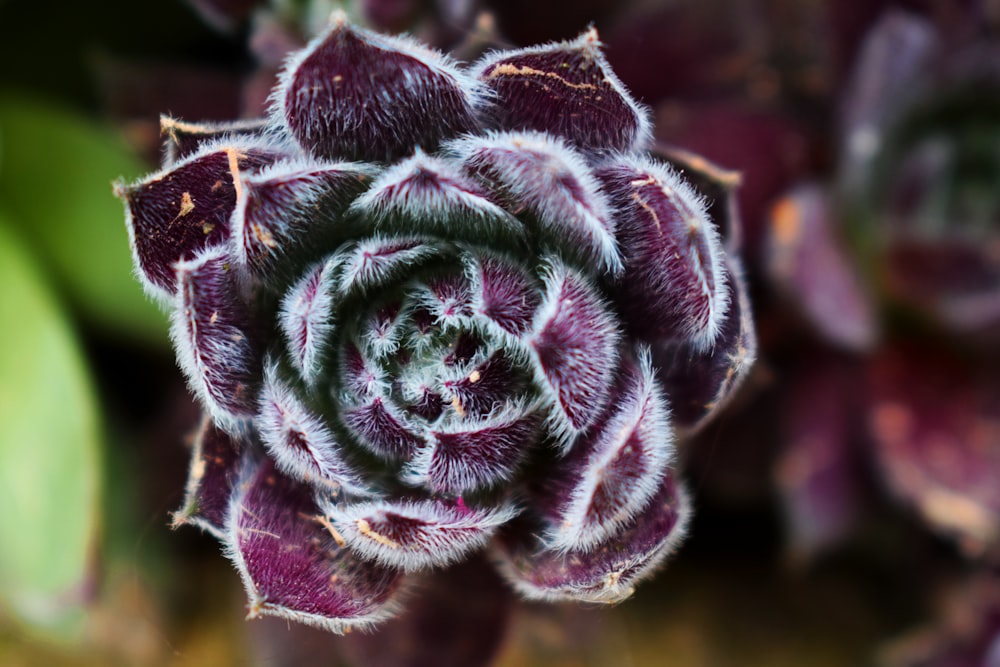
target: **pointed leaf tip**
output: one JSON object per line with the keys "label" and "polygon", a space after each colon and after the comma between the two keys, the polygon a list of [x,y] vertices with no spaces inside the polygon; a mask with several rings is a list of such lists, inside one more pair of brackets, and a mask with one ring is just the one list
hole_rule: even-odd
{"label": "pointed leaf tip", "polygon": [[409,155],[417,145],[431,150],[440,140],[476,128],[473,106],[479,86],[442,55],[406,38],[382,36],[335,19],[326,32],[318,37],[290,61],[279,85],[274,113],[307,152],[319,158],[389,161]]}
{"label": "pointed leaf tip", "polygon": [[650,138],[650,123],[647,110],[636,103],[613,72],[602,51],[596,30],[590,29],[575,40],[510,51],[500,51],[487,55],[474,68],[480,78],[495,94],[495,105],[490,111],[503,129],[547,132],[564,138],[583,150],[603,152],[619,151],[628,152],[638,148]]}

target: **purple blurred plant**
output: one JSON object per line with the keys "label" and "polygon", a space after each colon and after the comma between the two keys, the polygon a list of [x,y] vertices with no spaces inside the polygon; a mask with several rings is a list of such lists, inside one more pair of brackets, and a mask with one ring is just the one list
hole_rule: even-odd
{"label": "purple blurred plant", "polygon": [[[891,10],[875,22],[863,42],[841,105],[839,178],[827,185],[800,184],[775,206],[765,255],[773,282],[825,341],[868,357],[845,381],[828,385],[827,394],[837,385],[868,384],[862,403],[849,408],[861,417],[841,416],[838,422],[861,421],[869,461],[887,491],[913,508],[929,527],[956,540],[967,556],[978,557],[997,546],[1000,535],[1000,454],[993,425],[1000,411],[996,350],[1000,277],[997,259],[997,147],[998,53],[977,13],[970,10],[965,21],[943,19]],[[791,443],[782,466],[797,460],[810,473],[780,477],[795,536],[815,532],[814,547],[832,543],[847,533],[848,517],[808,510],[822,505],[850,508],[859,471],[849,448],[859,434],[827,428],[827,442],[802,437]],[[800,412],[828,422],[816,408],[803,405]]]}
{"label": "purple blurred plant", "polygon": [[[734,246],[709,218],[704,198],[669,164],[646,154],[650,120],[610,70],[594,30],[571,41],[489,54],[468,69],[407,37],[387,37],[354,26],[336,14],[326,31],[288,59],[264,121],[201,125],[165,118],[168,146],[165,169],[131,185],[119,184],[138,276],[150,294],[170,306],[177,359],[207,413],[193,455],[186,499],[174,523],[197,525],[220,539],[247,587],[251,616],[273,615],[340,632],[372,626],[397,612],[401,594],[420,573],[459,562],[489,546],[503,576],[526,598],[611,603],[624,599],[677,547],[691,510],[674,468],[674,429],[696,427],[719,409],[753,362],[755,339]],[[711,183],[711,172],[692,174]]]}

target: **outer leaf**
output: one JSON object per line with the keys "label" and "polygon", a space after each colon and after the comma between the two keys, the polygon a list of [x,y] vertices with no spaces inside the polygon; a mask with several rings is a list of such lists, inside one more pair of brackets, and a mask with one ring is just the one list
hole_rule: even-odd
{"label": "outer leaf", "polygon": [[230,237],[230,219],[242,189],[240,172],[245,169],[258,168],[274,159],[276,155],[273,150],[230,143],[208,145],[201,151],[169,169],[153,174],[131,185],[115,182],[115,194],[125,203],[127,228],[138,275],[151,295],[160,298],[170,298],[176,287],[175,262],[190,259],[202,249],[226,243]]}
{"label": "outer leaf", "polygon": [[0,219],[0,321],[7,323],[0,334],[0,508],[0,595],[19,616],[41,625],[69,631],[76,618],[97,528],[100,438],[95,392],[74,334],[23,244]]}
{"label": "outer leaf", "polygon": [[478,96],[478,84],[445,57],[409,39],[379,35],[347,24],[345,16],[336,15],[329,28],[290,60],[275,95],[274,120],[284,125],[307,152],[316,157],[331,159],[384,160],[398,159],[412,152],[416,145],[430,150],[442,139],[473,129],[476,125],[472,106]]}
{"label": "outer leaf", "polygon": [[173,527],[190,524],[207,531],[219,539],[223,539],[229,503],[241,469],[241,451],[244,447],[243,441],[219,429],[207,415],[203,420],[194,444],[183,506],[173,516]]}
{"label": "outer leaf", "polygon": [[616,603],[630,596],[636,583],[650,575],[676,548],[685,533],[690,507],[686,493],[669,474],[664,480],[658,492],[640,515],[617,535],[588,551],[567,551],[547,549],[536,537],[525,537],[529,531],[508,532],[500,542],[504,560],[500,563],[501,571],[518,591],[527,598],[541,600]]}
{"label": "outer leaf", "polygon": [[134,335],[162,344],[165,318],[145,297],[139,285],[128,279],[132,264],[126,239],[122,233],[120,205],[109,195],[109,182],[118,177],[134,178],[144,170],[142,164],[115,138],[82,119],[31,100],[14,97],[0,98],[0,202],[18,218],[11,220],[33,244],[76,304],[90,317],[118,334]]}
{"label": "outer leaf", "polygon": [[479,76],[498,97],[494,114],[503,129],[544,131],[565,138],[587,151],[631,151],[649,139],[650,125],[647,111],[635,103],[611,69],[602,52],[596,30],[591,29],[574,40],[487,55],[475,68]]}
{"label": "outer leaf", "polygon": [[648,339],[671,336],[689,338],[701,349],[709,349],[717,337],[728,307],[728,293],[725,283],[724,254],[716,227],[708,217],[702,202],[686,182],[666,166],[644,159],[630,159],[605,167],[598,173],[614,205],[618,208],[620,224],[619,241],[625,260],[626,270],[617,291],[617,302],[622,309],[629,328]]}
{"label": "outer leaf", "polygon": [[327,523],[313,499],[311,487],[282,476],[268,459],[257,466],[248,466],[231,505],[227,526],[230,554],[242,577],[250,600],[249,617],[274,616],[312,625],[340,634],[355,628],[367,628],[393,615],[396,606],[394,600],[401,583],[400,574],[377,565],[358,561],[352,553],[343,547],[343,538]]}
{"label": "outer leaf", "polygon": [[261,366],[259,343],[254,337],[249,312],[236,295],[236,286],[224,248],[208,248],[193,260],[177,263],[177,294],[171,329],[178,360],[192,388],[220,426],[229,430],[236,428],[239,420],[251,417],[257,412],[256,395]]}
{"label": "outer leaf", "polygon": [[659,489],[673,453],[673,440],[667,403],[653,373],[648,350],[641,350],[637,363],[630,360],[622,364],[622,372],[609,404],[608,413],[588,436],[582,446],[575,447],[554,476],[548,501],[555,510],[547,537],[549,547],[569,551],[586,551],[613,537],[642,511]]}
{"label": "outer leaf", "polygon": [[714,346],[707,350],[701,350],[695,342],[675,339],[655,342],[652,347],[654,365],[658,368],[659,378],[671,400],[673,421],[677,427],[695,431],[721,411],[738,389],[748,374],[756,359],[758,343],[746,287],[741,268],[733,257],[726,257],[728,299],[729,306]]}

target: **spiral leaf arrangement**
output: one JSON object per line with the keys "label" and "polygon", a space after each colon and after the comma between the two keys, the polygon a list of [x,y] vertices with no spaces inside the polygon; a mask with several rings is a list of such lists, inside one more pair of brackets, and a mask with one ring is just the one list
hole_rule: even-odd
{"label": "spiral leaf arrangement", "polygon": [[645,153],[651,130],[646,109],[634,102],[609,67],[594,30],[568,42],[492,53],[467,69],[408,38],[377,35],[335,16],[326,31],[288,60],[266,120],[216,124],[162,121],[168,144],[164,169],[134,184],[119,184],[138,276],[151,295],[169,305],[178,362],[206,412],[192,460],[186,499],[174,522],[198,526],[220,539],[249,592],[251,614],[283,617],[339,632],[368,627],[395,614],[408,581],[486,549],[509,584],[529,599],[605,602],[621,601],[676,548],[689,517],[689,503],[674,471],[674,432],[701,423],[730,393],[753,359],[753,332],[738,266],[700,196],[671,165]]}

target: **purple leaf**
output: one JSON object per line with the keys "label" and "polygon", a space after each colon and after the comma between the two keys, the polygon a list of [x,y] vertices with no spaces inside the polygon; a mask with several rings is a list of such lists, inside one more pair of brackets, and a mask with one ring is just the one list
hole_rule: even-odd
{"label": "purple leaf", "polygon": [[419,153],[388,169],[351,208],[365,223],[380,233],[424,233],[474,242],[523,237],[523,230],[520,221],[488,198],[484,187],[464,174],[459,167],[443,159]]}
{"label": "purple leaf", "polygon": [[395,597],[402,584],[401,575],[396,571],[359,560],[343,545],[343,539],[326,519],[314,501],[312,488],[280,474],[269,459],[247,470],[230,507],[228,522],[229,553],[242,577],[249,599],[249,617],[274,616],[315,626],[340,634],[355,628],[365,629],[394,615],[396,608]]}
{"label": "purple leaf", "polygon": [[176,286],[175,263],[180,260],[193,258],[203,248],[226,243],[230,232],[229,221],[236,204],[237,192],[241,186],[240,171],[262,167],[278,157],[274,150],[244,146],[240,144],[219,144],[185,160],[168,170],[160,172],[132,185],[115,184],[116,194],[126,204],[126,220],[135,264],[148,292],[155,297],[164,298],[173,295]]}
{"label": "purple leaf", "polygon": [[444,398],[440,394],[429,387],[425,386],[420,388],[420,393],[416,400],[411,401],[407,408],[410,413],[420,417],[429,423],[436,421],[443,413],[446,404]]}
{"label": "purple leaf", "polygon": [[277,163],[257,174],[244,176],[232,221],[232,244],[234,261],[253,282],[270,280],[285,267],[298,268],[304,260],[315,259],[334,246],[338,234],[344,234],[338,220],[353,199],[369,186],[377,171],[374,167],[358,163],[334,163],[320,164],[304,161]]}
{"label": "purple leaf", "polygon": [[601,419],[596,429],[564,459],[556,476],[542,482],[548,487],[547,503],[553,510],[545,540],[549,549],[587,552],[618,533],[640,513],[659,490],[673,454],[673,436],[667,402],[653,375],[648,349],[638,354],[638,362],[623,363],[620,379],[610,400],[608,413]]}
{"label": "purple leaf", "polygon": [[228,137],[234,140],[258,138],[262,136],[267,123],[266,119],[254,119],[223,122],[193,122],[185,121],[165,115],[160,116],[160,134],[165,137],[164,144],[163,167],[167,168],[175,166],[178,162],[193,155],[210,142]]}
{"label": "purple leaf", "polygon": [[394,160],[410,154],[417,145],[431,151],[440,140],[472,130],[476,127],[473,107],[481,97],[480,86],[446,57],[408,38],[379,35],[347,24],[343,13],[334,17],[329,28],[289,61],[276,91],[273,113],[278,124],[287,126],[291,134],[309,154],[319,158],[376,161]]}
{"label": "purple leaf", "polygon": [[[435,427],[428,435],[428,445],[421,450],[407,467],[404,476],[408,483],[425,485],[436,493],[462,494],[492,486],[511,479],[517,467],[538,439],[539,416],[529,408],[513,406],[482,418],[458,420]],[[453,402],[454,409],[461,415],[465,410]]]}
{"label": "purple leaf", "polygon": [[664,479],[659,490],[642,512],[615,536],[587,551],[570,551],[547,549],[541,539],[524,530],[524,526],[502,531],[500,536],[501,572],[516,590],[529,599],[551,601],[571,601],[601,603],[617,603],[630,596],[639,581],[649,576],[677,547],[684,535],[691,510],[686,493],[669,474]]}
{"label": "purple leaf", "polygon": [[230,267],[230,260],[223,247],[207,248],[191,261],[182,261],[177,264],[177,296],[172,317],[171,334],[179,363],[192,389],[209,411],[217,424],[227,429],[238,428],[238,423],[256,414],[256,395],[261,367],[261,352],[248,327],[251,323],[250,314],[244,303],[239,300]]}
{"label": "purple leaf", "polygon": [[446,275],[433,277],[427,280],[419,289],[416,295],[421,304],[434,319],[436,326],[446,329],[464,323],[472,314],[472,301],[471,286],[466,276],[460,273],[453,273]]}
{"label": "purple leaf", "polygon": [[402,569],[407,572],[442,566],[459,561],[472,552],[484,547],[497,527],[512,518],[516,513],[512,508],[482,509],[469,508],[464,503],[438,500],[390,500],[352,504],[348,503],[331,504],[325,507],[327,515],[350,549],[361,558],[389,567]]}
{"label": "purple leaf", "polygon": [[462,407],[463,412],[474,417],[482,417],[502,407],[524,384],[510,358],[502,352],[497,352],[457,379],[448,379],[443,382],[444,389],[452,398],[450,402],[455,402]]}
{"label": "purple leaf", "polygon": [[830,197],[820,186],[810,184],[799,187],[774,204],[770,216],[766,252],[766,265],[771,278],[806,316],[824,338],[837,345],[853,350],[867,350],[873,346],[877,337],[877,325],[872,296],[866,288],[852,259],[837,236],[835,226],[837,222]]}
{"label": "purple leaf", "polygon": [[481,137],[468,137],[448,143],[447,150],[463,162],[468,170],[486,181],[496,192],[497,199],[505,200],[509,209],[515,211],[527,210],[535,217],[548,237],[546,241],[571,258],[599,265],[602,270],[618,273],[623,268],[614,236],[614,219],[599,186],[580,154],[557,139],[543,133],[491,133]]}
{"label": "purple leaf", "polygon": [[647,142],[650,134],[648,111],[635,103],[611,69],[603,54],[596,30],[590,29],[575,40],[511,51],[491,53],[473,67],[477,75],[496,94],[496,105],[491,110],[502,129],[542,131],[564,138],[584,150],[629,152]]}
{"label": "purple leaf", "polygon": [[843,148],[840,165],[842,180],[852,195],[862,193],[870,184],[871,174],[888,126],[897,119],[900,111],[914,101],[928,74],[942,58],[942,49],[933,26],[927,18],[898,8],[885,12],[869,32],[856,56],[854,72],[841,97]]}
{"label": "purple leaf", "polygon": [[385,372],[379,364],[374,363],[366,357],[360,348],[352,343],[347,343],[342,349],[340,368],[340,384],[344,392],[343,399],[349,402],[366,398],[382,396],[387,393],[389,385]]}
{"label": "purple leaf", "polygon": [[[740,171],[722,167],[694,152],[664,143],[658,142],[651,151],[652,156],[663,161],[688,182],[692,189],[704,198],[707,213],[719,232],[723,247],[727,253],[738,255],[744,244],[744,225],[743,220],[746,216],[746,205],[740,205],[749,176]],[[767,193],[768,201],[772,197]]]}
{"label": "purple leaf", "polygon": [[468,260],[469,272],[473,277],[475,297],[474,302],[474,311],[483,316],[509,334],[519,337],[525,334],[530,329],[534,314],[540,303],[539,289],[527,273],[511,262],[496,256],[484,255]]}
{"label": "purple leaf", "polygon": [[363,345],[363,350],[377,360],[384,361],[386,357],[396,354],[399,349],[400,341],[404,333],[405,317],[398,302],[389,302],[373,309],[361,322],[361,341]]}
{"label": "purple leaf", "polygon": [[440,252],[434,245],[421,238],[386,238],[376,235],[358,242],[338,252],[338,257],[342,260],[343,268],[339,290],[342,295],[376,293],[388,283],[409,275],[418,267],[439,256]]}
{"label": "purple leaf", "polygon": [[292,387],[279,378],[279,370],[272,360],[265,366],[265,377],[260,398],[260,411],[255,422],[263,444],[283,473],[318,487],[329,487],[335,492],[343,491],[355,495],[369,495],[370,491],[354,469],[344,459],[342,445],[336,439],[325,419],[305,404]]}
{"label": "purple leaf", "polygon": [[671,399],[672,415],[675,426],[691,431],[701,427],[724,407],[748,374],[756,358],[758,343],[742,270],[733,258],[727,256],[727,286],[729,307],[714,345],[708,350],[703,351],[691,341],[672,339],[652,344],[653,361],[666,393]]}
{"label": "purple leaf", "polygon": [[956,235],[951,238],[920,239],[914,238],[896,238],[891,241],[883,256],[881,270],[886,289],[892,298],[913,306],[934,317],[958,333],[981,334],[989,336],[1000,328],[1000,255],[994,250],[997,240],[976,240]]}
{"label": "purple leaf", "polygon": [[419,435],[417,428],[403,415],[393,408],[383,397],[376,396],[358,406],[344,408],[342,418],[344,423],[362,446],[383,459],[389,461],[409,460],[425,442]]}
{"label": "purple leaf", "polygon": [[617,299],[630,329],[648,340],[673,336],[691,339],[700,349],[708,349],[715,341],[728,307],[723,261],[724,254],[717,230],[705,211],[703,203],[686,182],[666,166],[646,159],[628,159],[599,170],[599,176],[619,213],[619,243],[625,260],[625,272],[618,286]]}
{"label": "purple leaf", "polygon": [[172,527],[190,524],[207,531],[219,539],[224,539],[225,523],[231,497],[240,473],[242,441],[219,429],[208,416],[204,417],[194,444],[183,506],[172,517]]}
{"label": "purple leaf", "polygon": [[602,302],[596,289],[585,277],[556,262],[545,276],[545,294],[543,302],[536,315],[532,333],[527,341],[534,355],[540,373],[539,384],[549,394],[546,398],[554,404],[556,409],[551,427],[569,443],[574,436],[594,423],[608,401],[615,371],[620,334],[615,321]]}
{"label": "purple leaf", "polygon": [[278,322],[284,335],[286,349],[293,364],[309,386],[315,385],[323,375],[334,329],[333,319],[335,302],[333,293],[337,286],[337,266],[335,258],[311,267],[288,291],[282,301]]}

